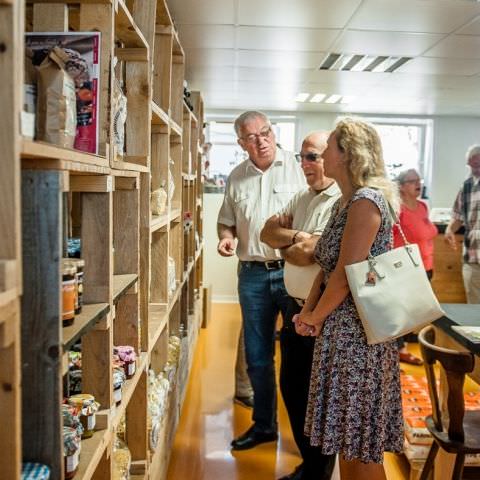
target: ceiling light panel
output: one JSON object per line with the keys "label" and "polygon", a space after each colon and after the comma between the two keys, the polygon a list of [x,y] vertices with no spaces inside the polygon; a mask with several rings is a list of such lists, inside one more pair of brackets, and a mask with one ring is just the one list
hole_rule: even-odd
{"label": "ceiling light panel", "polygon": [[334,104],[338,102],[342,97],[342,95],[336,94],[332,94],[334,95],[330,95],[325,101],[325,103],[330,104]]}
{"label": "ceiling light panel", "polygon": [[309,98],[310,94],[308,93],[298,93],[295,98],[295,101],[298,102],[304,102]]}
{"label": "ceiling light panel", "polygon": [[323,93],[315,93],[310,100],[311,103],[321,103],[325,98],[327,95]]}

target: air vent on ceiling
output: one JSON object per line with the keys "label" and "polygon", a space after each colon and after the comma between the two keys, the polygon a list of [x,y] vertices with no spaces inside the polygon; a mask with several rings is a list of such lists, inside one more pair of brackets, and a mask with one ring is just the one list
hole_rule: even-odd
{"label": "air vent on ceiling", "polygon": [[391,73],[413,58],[411,57],[377,56],[373,56],[358,54],[350,54],[330,53],[319,67],[320,70],[353,71],[376,72],[384,72]]}

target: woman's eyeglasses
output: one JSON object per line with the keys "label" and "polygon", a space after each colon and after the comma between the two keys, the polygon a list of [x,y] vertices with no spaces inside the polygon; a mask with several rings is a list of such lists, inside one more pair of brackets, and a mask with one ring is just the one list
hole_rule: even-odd
{"label": "woman's eyeglasses", "polygon": [[310,162],[308,163],[313,163],[317,162],[320,157],[321,159],[321,154],[315,153],[308,153],[304,154],[299,153],[295,154],[296,161],[300,163],[303,161]]}

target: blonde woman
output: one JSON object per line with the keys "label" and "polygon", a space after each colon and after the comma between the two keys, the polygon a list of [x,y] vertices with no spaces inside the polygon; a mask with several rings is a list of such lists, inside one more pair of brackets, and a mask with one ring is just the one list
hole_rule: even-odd
{"label": "blonde woman", "polygon": [[[396,208],[398,204],[396,185],[386,178],[380,139],[374,128],[361,120],[348,118],[339,122],[329,138],[328,146],[323,155],[325,175],[336,180],[342,194],[316,247],[315,260],[323,267],[312,288],[301,313],[294,318],[297,332],[302,335],[318,336],[315,347],[305,428],[312,445],[320,446],[323,454],[340,454],[341,480],[386,480],[382,456],[385,451],[402,452],[403,426],[400,389],[398,348],[395,341],[368,346],[364,331],[349,289],[344,266],[366,260],[369,253],[377,255],[391,249],[392,227],[386,199]],[[321,284],[325,285],[325,292],[320,296]]]}

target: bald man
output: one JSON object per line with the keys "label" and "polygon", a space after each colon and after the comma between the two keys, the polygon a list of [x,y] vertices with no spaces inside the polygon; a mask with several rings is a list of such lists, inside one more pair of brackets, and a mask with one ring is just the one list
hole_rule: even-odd
{"label": "bald man", "polygon": [[[310,134],[303,140],[301,152],[297,156],[309,187],[296,194],[282,211],[268,219],[264,226],[260,237],[263,242],[274,248],[279,249],[286,262],[285,281],[288,290],[289,281],[288,276],[294,269],[302,278],[302,267],[310,270],[315,263],[313,255],[315,246],[329,219],[332,207],[340,196],[340,190],[334,181],[324,175],[322,154],[326,147],[328,132],[319,131]],[[281,353],[280,388],[287,410],[294,438],[299,449],[303,461],[291,474],[284,476],[279,480],[330,480],[335,462],[335,455],[323,455],[318,447],[311,447],[308,437],[304,436],[304,425],[308,396],[315,337],[305,337],[297,335],[291,320],[295,314],[299,313],[310,289],[310,284],[300,292],[295,292],[296,298],[290,298],[280,337]],[[297,283],[292,278],[290,283]],[[290,264],[297,267],[289,268]]]}

